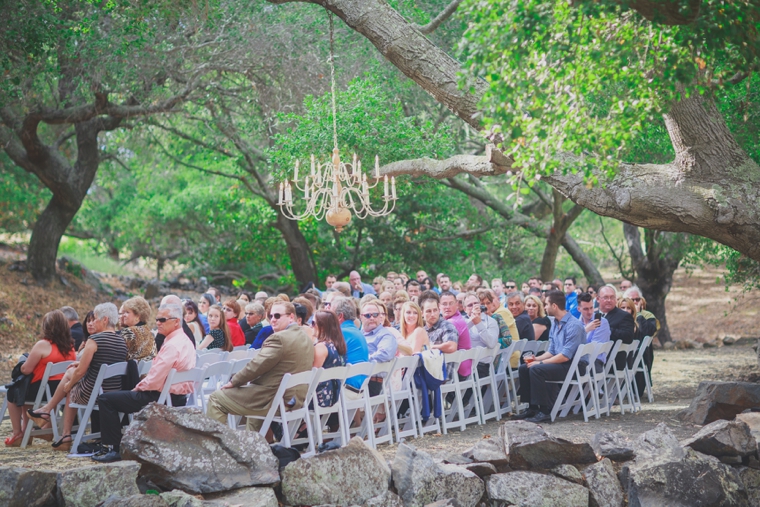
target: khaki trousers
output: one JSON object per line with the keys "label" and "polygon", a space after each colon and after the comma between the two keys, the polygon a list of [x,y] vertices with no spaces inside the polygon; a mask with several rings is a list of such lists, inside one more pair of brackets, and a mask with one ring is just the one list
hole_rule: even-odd
{"label": "khaki trousers", "polygon": [[[223,424],[228,424],[227,414],[242,416],[254,415],[264,417],[268,411],[252,410],[234,401],[227,396],[223,390],[218,390],[211,394],[208,401],[207,416]],[[261,428],[263,423],[263,419],[254,419],[248,418],[246,421],[246,428],[250,431],[258,432]]]}

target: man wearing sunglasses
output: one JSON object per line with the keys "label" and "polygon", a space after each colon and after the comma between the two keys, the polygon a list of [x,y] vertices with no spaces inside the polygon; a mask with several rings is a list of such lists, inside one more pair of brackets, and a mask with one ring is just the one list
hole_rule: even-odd
{"label": "man wearing sunglasses", "polygon": [[[258,354],[220,390],[211,394],[208,405],[207,416],[226,425],[228,414],[265,416],[269,409],[283,377],[286,373],[297,374],[311,369],[314,361],[314,347],[312,341],[296,322],[295,308],[291,302],[279,301],[272,305],[268,318],[274,333],[265,340]],[[292,400],[292,408],[296,409],[302,407],[308,386],[303,385],[287,390],[284,395],[285,400]],[[258,431],[263,421],[259,419],[247,419],[247,428],[251,431]]]}
{"label": "man wearing sunglasses", "polygon": [[[364,304],[361,309],[362,330],[368,347],[369,361],[374,361],[378,363],[389,362],[395,358],[397,350],[397,342],[395,336],[390,332],[388,328],[382,327],[385,320],[385,313],[384,309],[379,308],[378,303],[373,300]],[[368,387],[371,396],[376,396],[381,393],[383,376],[371,377]]]}

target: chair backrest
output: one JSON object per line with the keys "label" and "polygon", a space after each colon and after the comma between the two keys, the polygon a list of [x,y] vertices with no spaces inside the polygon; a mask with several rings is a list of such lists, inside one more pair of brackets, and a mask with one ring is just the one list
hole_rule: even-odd
{"label": "chair backrest", "polygon": [[[127,372],[127,361],[123,362],[115,363],[109,365],[105,364],[101,365],[98,376],[96,379],[90,399],[94,400],[98,395],[103,393],[102,388],[102,384],[104,380],[117,376],[124,376]],[[93,399],[93,395],[96,397]]]}
{"label": "chair backrest", "polygon": [[372,362],[373,368],[371,375],[376,376],[374,375],[385,374],[387,379],[393,367],[395,361],[395,357],[393,360],[385,362]]}
{"label": "chair backrest", "polygon": [[250,361],[250,359],[245,358],[247,359],[241,359],[234,361],[230,362],[232,363],[232,367],[229,375],[233,375],[237,373],[243,369]]}
{"label": "chair backrest", "polygon": [[403,371],[401,390],[408,390],[413,382],[413,377],[416,370],[420,363],[420,358],[416,355],[409,356],[397,356],[393,362],[389,376],[394,375],[396,371]]}
{"label": "chair backrest", "polygon": [[260,350],[261,349],[254,349],[250,348],[252,349],[248,349],[247,354],[248,352],[248,358],[252,359],[256,357],[258,354]]}
{"label": "chair backrest", "polygon": [[138,363],[138,371],[140,376],[146,375],[149,371],[152,366],[152,360],[140,360]]}
{"label": "chair backrest", "polygon": [[549,346],[549,341],[541,341],[539,342],[538,351],[540,353],[542,353],[548,350]]}
{"label": "chair backrest", "polygon": [[[231,370],[233,366],[233,363],[226,361],[221,361],[219,362],[213,363],[205,365],[205,377],[208,378],[214,376],[229,376]],[[197,363],[195,367],[198,367]]]}
{"label": "chair backrest", "polygon": [[573,359],[572,368],[576,368],[581,358],[588,356],[589,363],[586,370],[586,375],[590,374],[590,373],[593,368],[594,360],[598,356],[599,342],[591,342],[579,346]]}
{"label": "chair backrest", "polygon": [[205,378],[205,367],[200,368],[196,367],[186,371],[178,372],[173,367],[170,371],[166,379],[157,403],[160,404],[167,402],[171,407],[171,400],[169,396],[171,386],[181,383],[188,382],[192,382],[194,385],[194,391],[198,392],[198,388]]}
{"label": "chair backrest", "polygon": [[39,389],[35,402],[34,409],[38,408],[41,404],[43,395],[46,395],[48,400],[51,398],[52,394],[48,385],[49,378],[61,374],[65,373],[69,366],[74,361],[63,361],[56,363],[47,363],[45,371],[41,380],[40,387],[45,387],[45,389]]}
{"label": "chair backrest", "polygon": [[319,383],[331,380],[337,380],[344,381],[347,377],[348,367],[344,366],[338,366],[340,367],[326,368],[319,368],[317,371],[318,380],[316,381]]}
{"label": "chair backrest", "polygon": [[226,358],[227,361],[230,361],[242,359],[250,359],[249,354],[247,350],[234,350],[228,354]]}
{"label": "chair backrest", "polygon": [[620,350],[621,346],[624,345],[621,340],[617,340],[613,342],[612,348],[610,352],[607,356],[604,370],[605,376],[611,375],[612,370],[615,365],[615,358]]}
{"label": "chair backrest", "polygon": [[233,347],[233,352],[238,351],[244,351],[249,349],[249,345],[243,345],[239,346]]}
{"label": "chair backrest", "polygon": [[540,342],[533,340],[534,341],[530,341],[526,342],[521,352],[523,354],[528,353],[526,352],[531,352],[535,355],[537,355],[539,349],[540,343]]}
{"label": "chair backrest", "polygon": [[196,361],[196,367],[200,367],[204,365],[211,364],[222,361],[222,356],[218,353],[207,353],[199,355]]}
{"label": "chair backrest", "polygon": [[516,352],[522,353],[528,343],[528,339],[519,339],[521,340],[513,341],[512,344],[514,345],[513,354]]}

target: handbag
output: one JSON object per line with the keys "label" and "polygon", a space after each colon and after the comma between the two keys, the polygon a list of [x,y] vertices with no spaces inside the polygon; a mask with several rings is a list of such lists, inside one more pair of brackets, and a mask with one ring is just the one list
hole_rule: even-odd
{"label": "handbag", "polygon": [[28,353],[25,353],[14,367],[11,374],[12,381],[8,384],[4,385],[7,391],[6,397],[9,403],[13,403],[17,406],[22,406],[25,404],[26,392],[31,382],[33,375],[31,374],[24,374],[21,372],[21,368],[28,358]]}

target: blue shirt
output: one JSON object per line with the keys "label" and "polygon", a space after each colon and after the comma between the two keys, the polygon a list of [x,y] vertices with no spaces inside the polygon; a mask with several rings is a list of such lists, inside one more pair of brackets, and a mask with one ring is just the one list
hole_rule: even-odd
{"label": "blue shirt", "polygon": [[558,323],[556,319],[552,326],[549,338],[550,343],[548,352],[554,356],[560,354],[572,361],[578,347],[586,342],[586,335],[585,330],[580,321],[569,313],[567,313]]}
{"label": "blue shirt", "polygon": [[[602,317],[600,327],[589,332],[586,337],[586,343],[593,343],[591,342],[604,343],[610,341],[611,330],[608,321]],[[606,353],[600,353],[597,358],[606,364]],[[581,318],[581,325],[588,324],[591,322],[586,323],[585,324]],[[584,359],[588,361],[588,357],[584,355]]]}
{"label": "blue shirt", "polygon": [[275,333],[271,325],[262,328],[257,335],[254,340],[251,344],[249,348],[254,349],[258,349],[262,348],[264,341],[270,336]]}
{"label": "blue shirt", "polygon": [[198,316],[200,319],[204,328],[206,334],[209,334],[210,330],[208,322],[207,316],[199,313]]}
{"label": "blue shirt", "polygon": [[[342,330],[347,349],[345,358],[347,364],[356,364],[369,361],[369,355],[367,342],[364,336],[356,327],[352,321],[345,321],[340,325]],[[356,389],[360,389],[363,382],[366,376],[362,375],[357,375],[346,380],[346,384],[351,386]]]}
{"label": "blue shirt", "polygon": [[570,312],[576,319],[580,319],[580,313],[578,309],[577,298],[578,294],[574,291],[566,295],[566,311]]}
{"label": "blue shirt", "polygon": [[379,363],[389,362],[395,358],[397,349],[397,343],[396,338],[386,327],[379,326],[370,332],[364,332],[364,336],[366,341],[369,353],[369,360]]}
{"label": "blue shirt", "polygon": [[362,287],[363,289],[361,293],[358,290],[352,289],[352,297],[357,298],[363,297],[360,295],[377,295],[377,294],[372,285],[368,284],[362,282]]}

